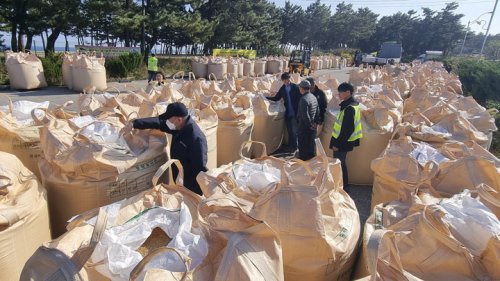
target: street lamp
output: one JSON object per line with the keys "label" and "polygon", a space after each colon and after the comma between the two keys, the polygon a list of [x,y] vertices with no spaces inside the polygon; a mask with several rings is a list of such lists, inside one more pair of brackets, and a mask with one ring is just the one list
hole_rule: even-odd
{"label": "street lamp", "polygon": [[[486,21],[484,20],[479,21],[479,17],[480,18],[484,15],[492,13],[493,12],[486,12],[477,17],[476,19],[472,21],[468,21],[468,23],[465,35],[463,40],[461,49],[460,54],[461,56],[463,52],[463,50],[467,36],[468,33],[470,29],[470,24],[473,23],[477,23],[479,26],[482,22],[486,23]],[[484,30],[484,25],[483,28]]]}
{"label": "street lamp", "polygon": [[491,25],[491,23],[493,19],[497,6],[498,2],[498,0],[496,0],[495,3],[493,10],[491,13],[490,21],[489,22],[485,36],[483,42],[480,53],[479,57],[479,61],[481,59],[484,49],[487,39]]}

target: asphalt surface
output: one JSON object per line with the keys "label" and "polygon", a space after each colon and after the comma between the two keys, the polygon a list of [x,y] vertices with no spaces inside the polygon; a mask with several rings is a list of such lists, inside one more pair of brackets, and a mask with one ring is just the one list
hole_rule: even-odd
{"label": "asphalt surface", "polygon": [[[51,105],[61,105],[68,101],[73,101],[74,103],[66,108],[69,110],[76,111],[76,102],[81,93],[69,89],[65,87],[49,87],[41,89],[22,91],[11,90],[6,86],[0,86],[0,105],[6,105],[8,101],[2,94],[6,94],[12,101],[21,100],[27,100],[35,102],[39,102],[50,101]],[[355,202],[360,216],[361,224],[363,225],[370,213],[371,195],[371,186],[351,186],[350,195]],[[148,85],[146,80],[139,80],[128,82],[109,82],[107,91],[111,93],[124,92],[139,88],[144,88]],[[349,73],[352,68],[348,67],[341,70],[319,70],[314,75],[330,75],[336,78],[341,82],[346,82],[349,78]],[[283,154],[283,151],[277,151],[278,154]],[[282,157],[290,157],[290,155],[282,155]]]}

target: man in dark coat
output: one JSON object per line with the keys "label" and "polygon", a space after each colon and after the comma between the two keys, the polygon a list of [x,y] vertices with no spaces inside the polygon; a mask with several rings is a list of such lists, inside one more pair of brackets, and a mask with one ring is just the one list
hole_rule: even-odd
{"label": "man in dark coat", "polygon": [[316,129],[317,125],[316,122],[319,114],[317,98],[310,92],[310,84],[307,80],[303,80],[299,85],[299,89],[302,97],[299,103],[298,113],[297,117],[299,125],[298,128],[298,158],[305,161],[314,157],[316,148],[315,145]]}
{"label": "man in dark coat", "polygon": [[[194,120],[188,115],[188,111],[184,104],[177,102],[168,105],[166,112],[156,117],[137,119],[133,121],[133,129],[157,129],[172,135],[172,141],[170,149],[170,155],[172,159],[178,159],[182,164],[184,171],[184,186],[197,194],[202,195],[201,189],[196,179],[199,172],[208,170],[206,166],[208,157],[207,154],[208,149],[206,137]],[[172,165],[174,178],[178,176],[178,171],[176,167]]]}
{"label": "man in dark coat", "polygon": [[288,145],[291,151],[295,151],[298,147],[297,132],[297,127],[298,125],[297,120],[298,106],[301,96],[299,89],[296,84],[290,82],[290,75],[287,71],[281,75],[281,79],[283,83],[277,94],[273,97],[267,97],[269,100],[276,101],[283,99],[286,108],[285,117],[286,126],[288,134]]}
{"label": "man in dark coat", "polygon": [[310,77],[306,79],[311,85],[311,87],[310,92],[317,98],[319,111],[318,120],[315,121],[318,125],[318,127],[322,127],[322,125],[324,122],[326,109],[327,107],[327,100],[326,95],[323,90],[319,89],[315,82],[314,78]]}

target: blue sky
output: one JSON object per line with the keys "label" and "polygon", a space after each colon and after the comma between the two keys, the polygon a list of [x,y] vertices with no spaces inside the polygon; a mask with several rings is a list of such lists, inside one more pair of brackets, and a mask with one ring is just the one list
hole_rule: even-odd
{"label": "blue sky", "polygon": [[[391,15],[399,11],[406,12],[413,9],[420,13],[422,7],[427,7],[433,10],[440,10],[445,7],[446,3],[457,2],[459,6],[457,13],[463,14],[462,23],[466,26],[469,21],[474,21],[480,16],[479,21],[484,20],[482,24],[470,24],[471,31],[478,33],[482,31],[484,33],[487,27],[487,23],[490,19],[491,14],[481,14],[493,11],[495,0],[457,0],[453,1],[427,0],[422,1],[404,0],[350,0],[346,0],[345,3],[353,4],[353,9],[367,7],[380,16]],[[496,10],[490,29],[490,34],[496,34],[500,33],[500,3]],[[290,0],[291,4],[301,5],[304,9],[317,0]],[[331,6],[332,13],[334,13],[336,5],[343,1],[321,0],[321,3]],[[278,6],[284,6],[286,1],[284,0],[270,0]],[[484,30],[482,29],[484,25]]]}

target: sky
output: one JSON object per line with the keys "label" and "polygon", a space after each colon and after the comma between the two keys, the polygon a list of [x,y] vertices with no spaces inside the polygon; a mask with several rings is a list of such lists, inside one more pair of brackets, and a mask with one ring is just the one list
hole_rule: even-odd
{"label": "sky", "polygon": [[[433,0],[416,1],[412,0],[346,0],[343,2],[352,4],[354,9],[365,7],[382,16],[391,15],[399,12],[406,12],[413,9],[420,13],[422,7],[426,7],[436,11],[440,10],[446,6],[446,3],[457,2],[459,6],[455,13],[463,14],[462,22],[466,27],[469,21],[473,22],[479,17],[479,21],[483,21],[482,24],[470,23],[470,30],[477,33],[481,32],[485,33],[491,14],[483,14],[494,11],[495,0],[443,0],[445,1]],[[490,34],[500,34],[500,4],[498,4],[490,29]],[[292,4],[301,5],[304,9],[317,0],[289,0]],[[326,0],[321,0],[321,3],[331,6],[332,14],[335,12],[335,7],[342,1]],[[270,0],[278,6],[284,6],[287,0]]]}
{"label": "sky", "polygon": [[[420,13],[422,7],[427,7],[433,10],[438,11],[445,7],[446,3],[453,2],[449,0],[426,0],[422,1],[404,0],[345,0],[344,2],[352,4],[354,9],[367,7],[380,16],[391,15],[400,11],[405,12],[413,9]],[[465,27],[470,20],[470,31],[478,33],[483,32],[485,34],[491,14],[495,4],[495,0],[453,0],[460,5],[456,12],[464,15],[462,19],[462,23]],[[500,34],[500,3],[496,10],[490,29],[490,34]],[[300,5],[305,9],[316,0],[288,0],[293,4]],[[331,6],[332,14],[335,12],[335,6],[343,1],[335,0],[321,0],[321,3]],[[60,36],[56,42],[56,47],[65,47],[64,36]],[[38,49],[42,49],[42,42],[40,37],[33,37]],[[269,0],[278,6],[283,7],[286,0]],[[5,41],[6,45],[10,45],[10,33],[2,33]],[[67,37],[71,47],[77,44],[77,39],[73,37]],[[476,20],[481,23],[477,24]]]}

